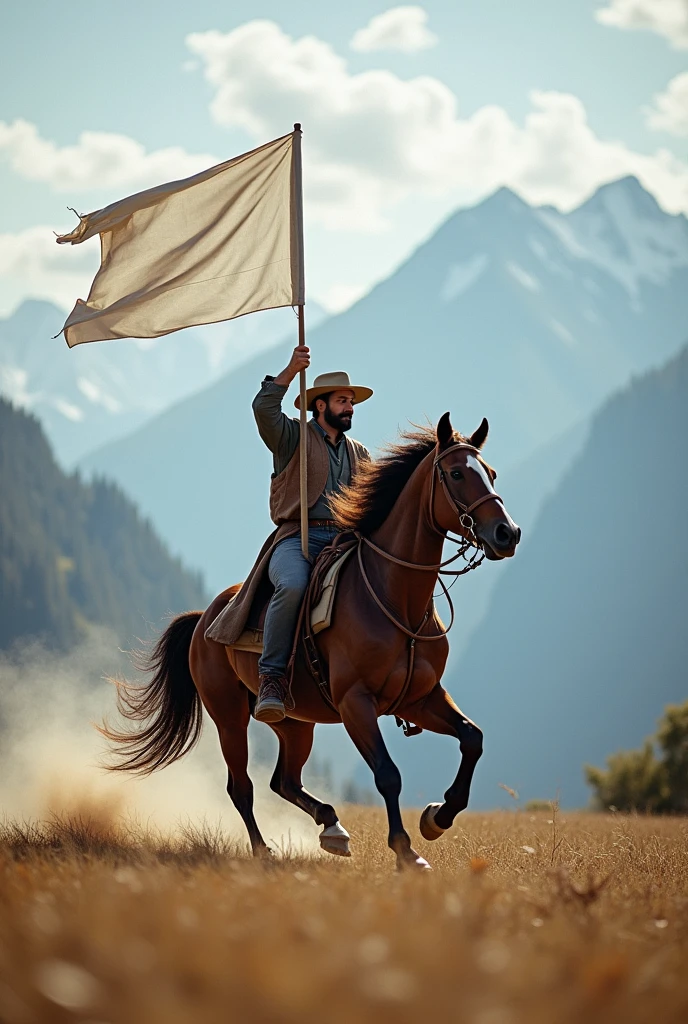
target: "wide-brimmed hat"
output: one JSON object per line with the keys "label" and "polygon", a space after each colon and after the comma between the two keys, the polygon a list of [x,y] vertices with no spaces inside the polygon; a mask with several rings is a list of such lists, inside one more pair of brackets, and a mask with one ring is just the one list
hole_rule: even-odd
{"label": "wide-brimmed hat", "polygon": [[[316,376],[312,388],[307,389],[306,396],[306,407],[310,408],[313,400],[321,395],[340,390],[350,390],[354,392],[354,404],[360,404],[372,396],[373,392],[371,388],[351,384],[348,374],[341,370]],[[300,410],[300,395],[298,395],[294,403],[296,408]]]}

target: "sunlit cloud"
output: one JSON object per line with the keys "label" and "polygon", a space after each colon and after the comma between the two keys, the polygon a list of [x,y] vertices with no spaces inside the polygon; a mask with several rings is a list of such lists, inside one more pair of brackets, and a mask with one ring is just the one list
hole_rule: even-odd
{"label": "sunlit cloud", "polygon": [[28,180],[45,183],[57,192],[74,192],[78,190],[115,187],[128,188],[144,188],[168,180],[186,177],[218,162],[218,158],[207,154],[190,154],[180,147],[173,147],[147,152],[142,144],[125,135],[105,132],[84,131],[75,145],[61,146],[41,136],[35,124],[19,119],[10,124],[0,121],[0,159],[5,159],[16,173]]}
{"label": "sunlit cloud", "polygon": [[665,91],[654,96],[654,105],[645,109],[646,122],[651,129],[664,131],[678,137],[688,136],[688,71],[674,77],[669,83]]}
{"label": "sunlit cloud", "polygon": [[565,210],[577,205],[601,184],[627,174],[635,174],[668,211],[688,210],[688,165],[664,148],[651,155],[636,153],[621,142],[603,140],[592,131],[582,101],[567,93],[532,91],[530,110],[521,126],[499,106],[484,106],[465,119],[459,115],[457,97],[444,83],[428,75],[405,80],[384,69],[354,73],[328,43],[311,35],[293,39],[274,22],[256,19],[228,33],[212,31],[187,36],[188,49],[203,63],[205,77],[214,89],[210,113],[219,125],[243,128],[260,141],[288,131],[295,111],[304,125],[306,211],[312,220],[332,229],[379,231],[388,226],[394,206],[412,194],[440,196],[461,188],[486,193],[503,184],[513,188],[531,203],[552,203]]}
{"label": "sunlit cloud", "polygon": [[667,39],[675,49],[688,49],[688,0],[609,0],[607,6],[598,9],[595,13],[596,19],[602,24],[626,30],[643,30],[653,32]]}
{"label": "sunlit cloud", "polygon": [[0,234],[0,276],[16,283],[17,298],[36,297],[48,299],[67,310],[72,308],[77,295],[86,296],[93,278],[100,264],[98,239],[94,238],[78,246],[58,247],[55,242],[55,234],[49,226],[35,226],[20,232]]}
{"label": "sunlit cloud", "polygon": [[[461,117],[457,95],[439,79],[426,75],[405,79],[383,68],[354,72],[329,43],[311,35],[293,39],[271,20],[253,20],[228,33],[209,31],[187,36],[190,61],[198,66],[211,86],[210,115],[219,127],[243,129],[257,145],[289,131],[295,118],[304,124],[304,171],[305,209],[308,222],[328,231],[367,234],[400,227],[404,202],[424,199],[450,207],[456,194],[477,199],[505,185],[533,204],[551,204],[565,211],[576,206],[604,183],[632,173],[669,213],[688,212],[688,164],[665,146],[650,154],[636,152],[621,141],[604,139],[592,130],[583,103],[570,93],[532,91],[529,111],[518,122],[498,105],[487,105]],[[219,161],[213,154],[191,154],[181,147],[149,150],[134,138],[107,132],[83,132],[72,145],[60,146],[27,120],[0,123],[0,156],[16,174],[83,203],[88,189],[115,189],[114,198],[168,180],[183,177]],[[0,236],[0,268],[7,296],[41,295],[71,309],[75,295],[85,296],[98,264],[96,247],[88,254],[83,246],[58,248],[48,227],[38,227]],[[644,112],[650,126],[679,136],[688,134],[686,108],[687,74],[675,77]],[[358,282],[335,284],[321,297],[330,310],[342,309],[357,297]]]}
{"label": "sunlit cloud", "polygon": [[427,49],[437,44],[439,38],[427,28],[428,14],[421,6],[406,5],[392,8],[372,18],[366,26],[355,33],[350,44],[351,48],[359,52],[396,51],[411,53]]}

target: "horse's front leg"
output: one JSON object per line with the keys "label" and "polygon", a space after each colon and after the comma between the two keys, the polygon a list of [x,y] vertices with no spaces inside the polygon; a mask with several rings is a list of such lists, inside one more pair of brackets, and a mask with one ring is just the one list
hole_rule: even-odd
{"label": "horse's front leg", "polygon": [[312,749],[314,724],[286,718],[278,723],[271,723],[271,727],[278,737],[280,746],[278,760],[270,785],[272,790],[313,817],[316,823],[324,827],[320,835],[320,845],[325,851],[335,855],[350,856],[348,832],[341,826],[335,809],[329,804],[323,803],[303,788],[301,774]]}
{"label": "horse's front leg", "polygon": [[420,831],[425,839],[432,840],[439,838],[453,823],[456,816],[467,807],[471,783],[475,767],[482,753],[482,733],[478,726],[463,714],[443,687],[437,684],[427,697],[416,706],[405,710],[411,721],[429,731],[454,736],[459,740],[461,759],[456,778],[445,794],[445,802],[428,805],[421,816]]}
{"label": "horse's front leg", "polygon": [[378,725],[378,708],[374,695],[361,683],[357,683],[349,689],[339,703],[338,709],[345,727],[357,748],[373,771],[376,787],[384,799],[387,811],[389,828],[388,845],[396,853],[398,870],[410,868],[425,870],[429,868],[428,863],[413,850],[410,838],[403,825],[400,809],[401,776],[387,749]]}

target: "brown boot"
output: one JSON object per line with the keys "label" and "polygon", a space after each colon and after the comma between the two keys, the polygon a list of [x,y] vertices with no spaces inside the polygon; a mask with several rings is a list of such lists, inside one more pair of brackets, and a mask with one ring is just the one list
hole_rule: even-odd
{"label": "brown boot", "polygon": [[276,675],[260,675],[259,680],[259,689],[257,702],[254,711],[254,716],[257,721],[268,723],[275,723],[284,719],[286,714],[285,706],[288,698],[288,684],[285,677]]}

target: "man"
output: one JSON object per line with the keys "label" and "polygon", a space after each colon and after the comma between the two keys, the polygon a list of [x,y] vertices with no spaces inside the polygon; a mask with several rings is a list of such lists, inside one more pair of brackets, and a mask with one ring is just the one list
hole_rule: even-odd
{"label": "man", "polygon": [[[289,700],[286,673],[301,604],[313,566],[303,557],[298,529],[300,510],[299,477],[300,420],[288,417],[281,409],[281,403],[293,379],[311,363],[308,346],[297,346],[287,367],[276,378],[266,377],[253,403],[253,410],[261,438],[273,454],[274,470],[271,483],[270,510],[273,521],[281,528],[292,524],[291,535],[278,541],[270,556],[268,574],[275,589],[267,610],[264,626],[263,650],[259,663],[259,692],[254,714],[258,721],[275,722],[285,717],[285,702]],[[309,552],[313,560],[337,534],[329,502],[330,497],[351,482],[359,462],[371,458],[363,444],[345,437],[351,426],[355,405],[368,399],[373,393],[370,388],[351,385],[347,373],[337,372],[318,376],[306,395],[307,406],[313,417],[309,423],[307,468],[308,474]],[[301,408],[298,396],[294,406]]]}

